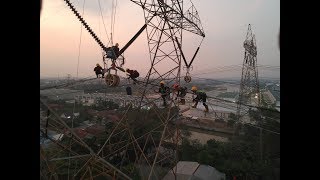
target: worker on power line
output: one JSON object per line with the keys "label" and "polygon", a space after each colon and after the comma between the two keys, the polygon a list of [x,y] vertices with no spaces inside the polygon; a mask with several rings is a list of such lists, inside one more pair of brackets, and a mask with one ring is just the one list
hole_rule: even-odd
{"label": "worker on power line", "polygon": [[109,48],[108,49],[107,54],[107,58],[111,58],[112,60],[116,60],[119,55],[119,45],[117,42],[115,45]]}
{"label": "worker on power line", "polygon": [[[179,87],[179,83],[176,83],[172,85],[172,99],[173,97],[176,101],[177,100]],[[176,93],[176,97],[174,98],[174,96]]]}
{"label": "worker on power line", "polygon": [[187,87],[183,87],[181,86],[177,83],[176,82],[173,86],[173,89],[176,93],[177,91],[177,97],[175,99],[179,98],[178,97],[180,98],[180,102],[179,103],[183,105],[185,104],[185,98],[187,91]]}
{"label": "worker on power line", "polygon": [[139,77],[139,72],[136,70],[130,70],[128,67],[126,70],[128,77],[129,75],[128,80],[130,78],[134,81],[136,82],[137,80],[135,79]]}
{"label": "worker on power line", "polygon": [[196,108],[199,101],[202,101],[204,106],[205,106],[205,110],[203,111],[207,112],[209,111],[208,106],[206,103],[206,98],[207,96],[205,92],[198,90],[196,86],[193,86],[191,90],[195,95],[196,93],[196,98],[192,100],[196,103],[192,106],[192,108]]}
{"label": "worker on power line", "polygon": [[166,106],[167,104],[166,99],[169,94],[170,94],[170,90],[169,87],[165,86],[165,82],[163,81],[161,81],[160,84],[159,91],[157,92],[161,93],[161,96],[163,100],[163,106]]}
{"label": "worker on power line", "polygon": [[94,70],[96,74],[97,78],[99,78],[99,74],[101,74],[103,79],[104,77],[104,73],[103,69],[100,65],[100,64],[97,63],[95,68],[94,69]]}
{"label": "worker on power line", "polygon": [[187,87],[185,87],[179,86],[178,88],[178,92],[177,96],[180,98],[180,102],[178,103],[181,103],[183,106],[185,103],[185,98],[187,91]]}

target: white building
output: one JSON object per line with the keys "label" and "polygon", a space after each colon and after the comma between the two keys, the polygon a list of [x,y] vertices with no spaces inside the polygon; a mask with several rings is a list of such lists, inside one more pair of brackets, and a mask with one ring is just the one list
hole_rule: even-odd
{"label": "white building", "polygon": [[267,91],[262,92],[262,94],[264,98],[264,99],[266,102],[266,103],[270,105],[275,103],[276,101],[276,99],[269,90],[265,90]]}
{"label": "white building", "polygon": [[206,165],[202,165],[197,162],[185,161],[179,161],[175,167],[173,168],[174,172],[175,170],[176,178],[175,177],[172,171],[172,170],[168,172],[164,178],[161,180],[176,180],[174,179],[181,180],[225,180],[226,178],[225,174],[220,172],[213,167],[211,166]]}

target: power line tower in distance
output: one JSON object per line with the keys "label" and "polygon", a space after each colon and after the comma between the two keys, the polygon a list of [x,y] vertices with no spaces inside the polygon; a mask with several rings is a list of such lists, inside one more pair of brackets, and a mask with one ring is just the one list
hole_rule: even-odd
{"label": "power line tower in distance", "polygon": [[242,70],[242,74],[239,93],[239,97],[237,103],[237,111],[238,123],[242,122],[247,123],[249,119],[248,113],[251,108],[256,107],[260,107],[261,96],[260,94],[258,77],[257,60],[257,48],[256,43],[255,36],[252,32],[250,23],[249,23],[246,38],[243,45],[245,49],[243,64]]}

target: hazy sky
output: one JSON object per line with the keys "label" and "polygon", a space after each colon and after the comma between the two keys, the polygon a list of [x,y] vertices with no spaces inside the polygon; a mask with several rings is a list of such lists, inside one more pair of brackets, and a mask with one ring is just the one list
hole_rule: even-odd
{"label": "hazy sky", "polygon": [[[199,14],[202,24],[206,36],[203,41],[198,54],[193,64],[193,69],[191,75],[203,77],[216,78],[241,77],[241,66],[235,66],[243,63],[244,52],[243,43],[247,32],[248,24],[251,24],[252,30],[256,37],[258,54],[257,57],[258,64],[264,66],[258,67],[259,77],[280,77],[280,52],[278,44],[278,38],[280,26],[280,0],[196,0],[191,2],[193,2]],[[101,49],[85,28],[82,28],[81,45],[80,42],[80,34],[82,25],[63,0],[44,0],[40,20],[40,60],[41,66],[40,73],[41,77],[65,77],[70,73],[72,77],[76,77],[78,71],[78,77],[88,77],[94,75],[93,69],[96,63],[102,64],[102,54]],[[114,35],[114,43],[118,42],[121,49],[143,25],[144,21],[143,11],[141,7],[128,0],[118,0],[115,16]],[[112,0],[100,0],[100,4],[102,9],[103,21],[99,7],[99,0],[85,1],[83,17],[89,25],[102,41],[107,46],[111,31],[111,14]],[[143,77],[150,67],[146,32],[143,32],[131,46],[124,53],[126,60],[125,68],[129,67],[138,70]],[[201,41],[200,37],[195,36],[194,38],[189,38],[183,41],[183,45],[185,49],[191,49],[186,53],[187,59],[190,59]],[[71,0],[78,11],[82,14],[84,0]],[[186,71],[182,71],[183,76]]]}

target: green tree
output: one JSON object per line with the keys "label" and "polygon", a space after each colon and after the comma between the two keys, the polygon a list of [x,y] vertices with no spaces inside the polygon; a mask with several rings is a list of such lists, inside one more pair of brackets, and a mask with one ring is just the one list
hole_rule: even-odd
{"label": "green tree", "polygon": [[237,121],[237,117],[234,113],[230,113],[228,117],[227,124],[229,127],[232,127],[235,123]]}
{"label": "green tree", "polygon": [[197,155],[197,161],[201,164],[206,164],[210,165],[208,164],[213,164],[213,156],[209,154],[209,152],[205,149],[203,150],[201,150]]}

